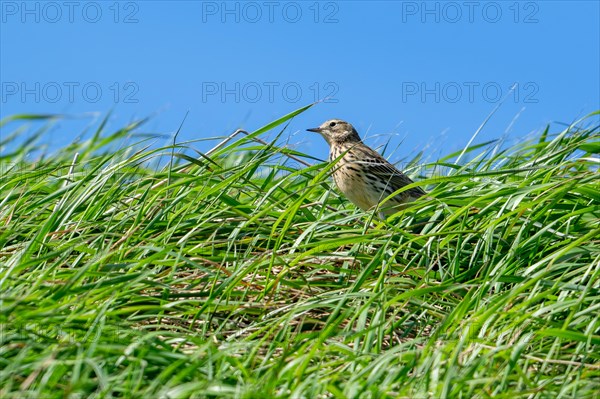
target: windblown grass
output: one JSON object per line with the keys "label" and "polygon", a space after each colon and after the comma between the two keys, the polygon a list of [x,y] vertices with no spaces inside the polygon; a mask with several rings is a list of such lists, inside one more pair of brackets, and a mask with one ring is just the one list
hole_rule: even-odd
{"label": "windblown grass", "polygon": [[[30,163],[26,155],[37,148],[35,138],[0,159],[0,249],[1,321],[0,394],[3,398],[101,397],[378,398],[476,398],[593,398],[600,392],[600,205],[598,113],[556,134],[547,130],[531,140],[505,149],[495,142],[473,146],[436,162],[406,168],[430,194],[384,222],[355,208],[333,190],[328,175],[332,166],[275,144],[256,141],[264,131],[276,129],[286,135],[285,123],[305,107],[248,135],[240,134],[206,154],[195,154],[191,143],[152,149],[139,144],[122,147],[122,140],[140,131],[137,122],[107,136],[104,123],[93,137]],[[3,123],[21,135],[30,116],[17,116]],[[3,148],[16,136],[7,136],[1,144]]]}

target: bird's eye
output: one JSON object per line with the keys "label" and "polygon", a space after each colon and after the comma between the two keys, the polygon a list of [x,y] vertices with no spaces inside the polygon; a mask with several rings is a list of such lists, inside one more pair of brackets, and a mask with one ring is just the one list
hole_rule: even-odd
{"label": "bird's eye", "polygon": [[331,127],[334,127],[336,124],[336,122],[332,122],[328,125]]}

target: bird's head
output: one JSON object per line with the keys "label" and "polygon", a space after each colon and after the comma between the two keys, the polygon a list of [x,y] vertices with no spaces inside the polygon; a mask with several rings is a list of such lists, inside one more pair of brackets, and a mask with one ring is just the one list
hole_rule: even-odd
{"label": "bird's head", "polygon": [[352,143],[354,142],[359,143],[361,140],[357,132],[351,124],[342,120],[337,119],[333,119],[325,122],[318,127],[307,129],[309,131],[318,133],[322,135],[329,145],[343,143]]}

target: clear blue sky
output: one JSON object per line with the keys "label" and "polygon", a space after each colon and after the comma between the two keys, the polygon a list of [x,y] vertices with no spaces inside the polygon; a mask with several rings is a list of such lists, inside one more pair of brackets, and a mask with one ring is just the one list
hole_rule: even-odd
{"label": "clear blue sky", "polygon": [[[355,125],[368,144],[378,146],[391,139],[391,161],[399,161],[421,150],[433,158],[462,147],[503,97],[505,101],[482,132],[480,140],[505,136],[516,139],[544,128],[547,123],[569,123],[600,107],[600,10],[598,1],[498,1],[494,2],[350,1],[165,2],[161,1],[83,2],[2,1],[0,33],[1,117],[17,113],[64,113],[80,116],[90,112],[102,116],[112,109],[111,130],[135,118],[154,115],[144,131],[172,134],[190,111],[179,137],[183,140],[225,135],[239,127],[252,130],[284,114],[319,99],[332,96],[295,119],[286,134],[292,146],[316,156],[326,157],[326,145],[322,139],[303,130],[331,118],[346,119]],[[94,117],[64,121],[46,137],[55,147],[73,140]],[[199,150],[208,150],[209,144],[197,143]],[[8,124],[0,134],[7,134],[13,128]]]}

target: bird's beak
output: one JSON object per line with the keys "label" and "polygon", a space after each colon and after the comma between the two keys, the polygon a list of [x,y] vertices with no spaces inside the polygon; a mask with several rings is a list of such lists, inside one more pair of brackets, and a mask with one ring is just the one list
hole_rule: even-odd
{"label": "bird's beak", "polygon": [[312,132],[321,133],[323,129],[319,127],[315,128],[311,128],[305,130]]}

